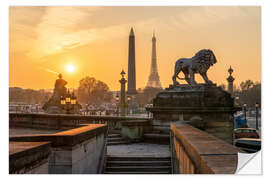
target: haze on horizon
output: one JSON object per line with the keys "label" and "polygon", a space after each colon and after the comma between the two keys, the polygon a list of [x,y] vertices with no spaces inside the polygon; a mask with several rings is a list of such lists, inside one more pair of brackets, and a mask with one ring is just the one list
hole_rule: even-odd
{"label": "haze on horizon", "polygon": [[[227,71],[230,65],[234,70],[235,84],[248,79],[255,81],[261,81],[261,11],[260,7],[244,6],[235,7],[231,6],[209,7],[205,6],[191,7],[101,7],[28,7],[12,6],[10,10],[10,49],[9,86],[36,89],[52,89],[58,73],[62,73],[64,79],[68,81],[68,88],[78,88],[79,80],[88,75],[107,83],[111,90],[119,90],[120,86],[119,79],[121,78],[120,73],[123,68],[127,74],[128,60],[128,39],[130,28],[134,27],[136,52],[136,70],[137,88],[145,88],[150,71],[151,59],[151,39],[154,30],[157,38],[157,59],[159,75],[163,88],[172,84],[172,77],[176,60],[182,57],[191,57],[200,49],[212,49],[217,59],[217,63],[209,69],[208,77],[216,84],[227,84],[226,79],[228,75]],[[196,79],[200,82],[201,78],[197,75]],[[72,72],[65,69],[68,65]]]}

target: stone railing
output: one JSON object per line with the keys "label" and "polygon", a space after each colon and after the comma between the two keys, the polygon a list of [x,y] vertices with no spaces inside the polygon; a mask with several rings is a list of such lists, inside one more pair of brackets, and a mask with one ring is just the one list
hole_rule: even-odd
{"label": "stone railing", "polygon": [[209,134],[191,126],[186,124],[171,124],[171,137],[172,155],[173,173],[178,174],[178,173],[183,174],[231,174],[235,173],[237,166],[237,153],[242,151],[232,145]]}
{"label": "stone railing", "polygon": [[[53,134],[32,135],[14,136],[10,137],[10,174],[19,173],[46,173],[46,162],[47,164],[47,173],[52,174],[94,174],[101,173],[104,165],[104,156],[106,152],[107,125],[103,124],[86,124],[81,126],[81,127]],[[37,162],[42,160],[44,163],[38,165]]]}
{"label": "stone railing", "polygon": [[48,169],[49,165],[48,165],[50,154],[51,156],[51,144],[48,142],[10,142],[9,145],[9,173],[12,174],[48,174]]}
{"label": "stone railing", "polygon": [[136,120],[149,120],[149,118],[133,117],[111,116],[91,116],[77,115],[55,114],[38,114],[32,113],[34,114],[26,113],[9,113],[9,121],[10,127],[17,126],[21,127],[40,128],[45,129],[43,128],[52,129],[70,129],[70,127],[78,126],[81,124],[107,124],[109,131],[118,130],[122,129],[121,128],[121,123],[119,123],[123,121]]}

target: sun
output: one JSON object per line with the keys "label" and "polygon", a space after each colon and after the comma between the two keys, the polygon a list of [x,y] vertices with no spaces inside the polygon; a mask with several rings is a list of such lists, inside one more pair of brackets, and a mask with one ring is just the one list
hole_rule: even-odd
{"label": "sun", "polygon": [[74,72],[75,70],[75,66],[71,64],[69,64],[66,66],[66,70],[69,72]]}

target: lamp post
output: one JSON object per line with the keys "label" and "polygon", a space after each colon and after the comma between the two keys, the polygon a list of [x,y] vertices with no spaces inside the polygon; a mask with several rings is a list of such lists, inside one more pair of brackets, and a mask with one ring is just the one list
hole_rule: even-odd
{"label": "lamp post", "polygon": [[127,114],[129,114],[129,109],[131,97],[129,96],[127,96]]}
{"label": "lamp post", "polygon": [[245,102],[243,106],[244,112],[244,116],[245,120],[247,120],[246,117],[246,109],[247,111],[246,107],[247,109],[247,104]]}
{"label": "lamp post", "polygon": [[235,98],[235,105],[238,106],[240,104],[238,102],[239,98],[237,95]]}
{"label": "lamp post", "polygon": [[122,77],[120,81],[119,79],[119,81],[121,85],[120,95],[121,97],[119,105],[120,105],[120,114],[121,116],[125,116],[126,114],[126,104],[125,95],[126,97],[125,89],[125,85],[127,81],[124,77],[124,75],[126,74],[123,69],[121,73],[120,73]]}
{"label": "lamp post", "polygon": [[66,101],[64,97],[62,96],[61,95],[60,101],[62,108],[62,112],[66,104]]}
{"label": "lamp post", "polygon": [[115,98],[116,99],[117,113],[117,117],[119,114],[119,95],[117,94]]}
{"label": "lamp post", "polygon": [[90,105],[86,104],[85,105],[86,110],[85,115],[88,115],[88,106]]}
{"label": "lamp post", "polygon": [[74,112],[75,107],[76,103],[77,105],[77,100],[74,94],[74,90],[72,94],[70,94],[69,89],[66,96],[67,97],[61,96],[60,100],[61,106],[62,104],[62,109],[66,111],[66,114],[70,114],[70,112],[72,108],[74,114],[75,110]]}
{"label": "lamp post", "polygon": [[74,90],[71,96],[71,104],[73,112],[74,114],[75,112],[75,105],[77,104],[77,100],[74,94]]}
{"label": "lamp post", "polygon": [[38,104],[35,104],[36,112],[37,114],[39,110]]}
{"label": "lamp post", "polygon": [[258,127],[258,111],[259,105],[256,101],[255,105],[256,113],[256,130],[260,129]]}
{"label": "lamp post", "polygon": [[71,96],[69,91],[69,89],[65,99],[66,103],[66,113],[69,114],[70,114],[70,108],[71,100]]}
{"label": "lamp post", "polygon": [[228,83],[228,91],[231,95],[233,98],[233,81],[235,80],[233,76],[232,77],[233,69],[231,67],[231,65],[229,69],[228,68],[229,76],[227,79]]}

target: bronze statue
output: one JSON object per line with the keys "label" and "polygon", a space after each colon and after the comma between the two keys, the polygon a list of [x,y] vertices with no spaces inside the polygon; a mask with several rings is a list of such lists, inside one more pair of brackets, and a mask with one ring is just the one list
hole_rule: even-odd
{"label": "bronze statue", "polygon": [[60,96],[65,96],[66,92],[67,92],[67,88],[65,86],[67,83],[68,82],[63,79],[62,78],[62,74],[60,74],[58,75],[59,79],[58,78],[55,82],[54,92],[53,97],[58,98],[62,97]]}
{"label": "bronze statue", "polygon": [[43,105],[43,109],[48,113],[60,113],[62,108],[61,109],[61,105],[60,101],[61,97],[65,97],[65,96],[67,93],[67,88],[65,86],[67,83],[68,82],[63,79],[62,78],[62,74],[60,74],[57,76],[60,78],[56,80],[55,83],[53,94],[51,98]]}
{"label": "bronze statue", "polygon": [[[208,49],[203,49],[198,52],[191,58],[181,58],[176,61],[175,66],[174,74],[172,78],[173,82],[173,85],[179,85],[179,82],[175,79],[177,78],[183,80],[184,80],[190,85],[195,85],[197,84],[194,78],[194,73],[199,73],[203,78],[206,84],[213,84],[211,80],[208,79],[207,74],[208,69],[217,62],[216,58],[212,50]],[[182,70],[183,74],[184,72],[185,78],[181,78],[177,76]]]}

